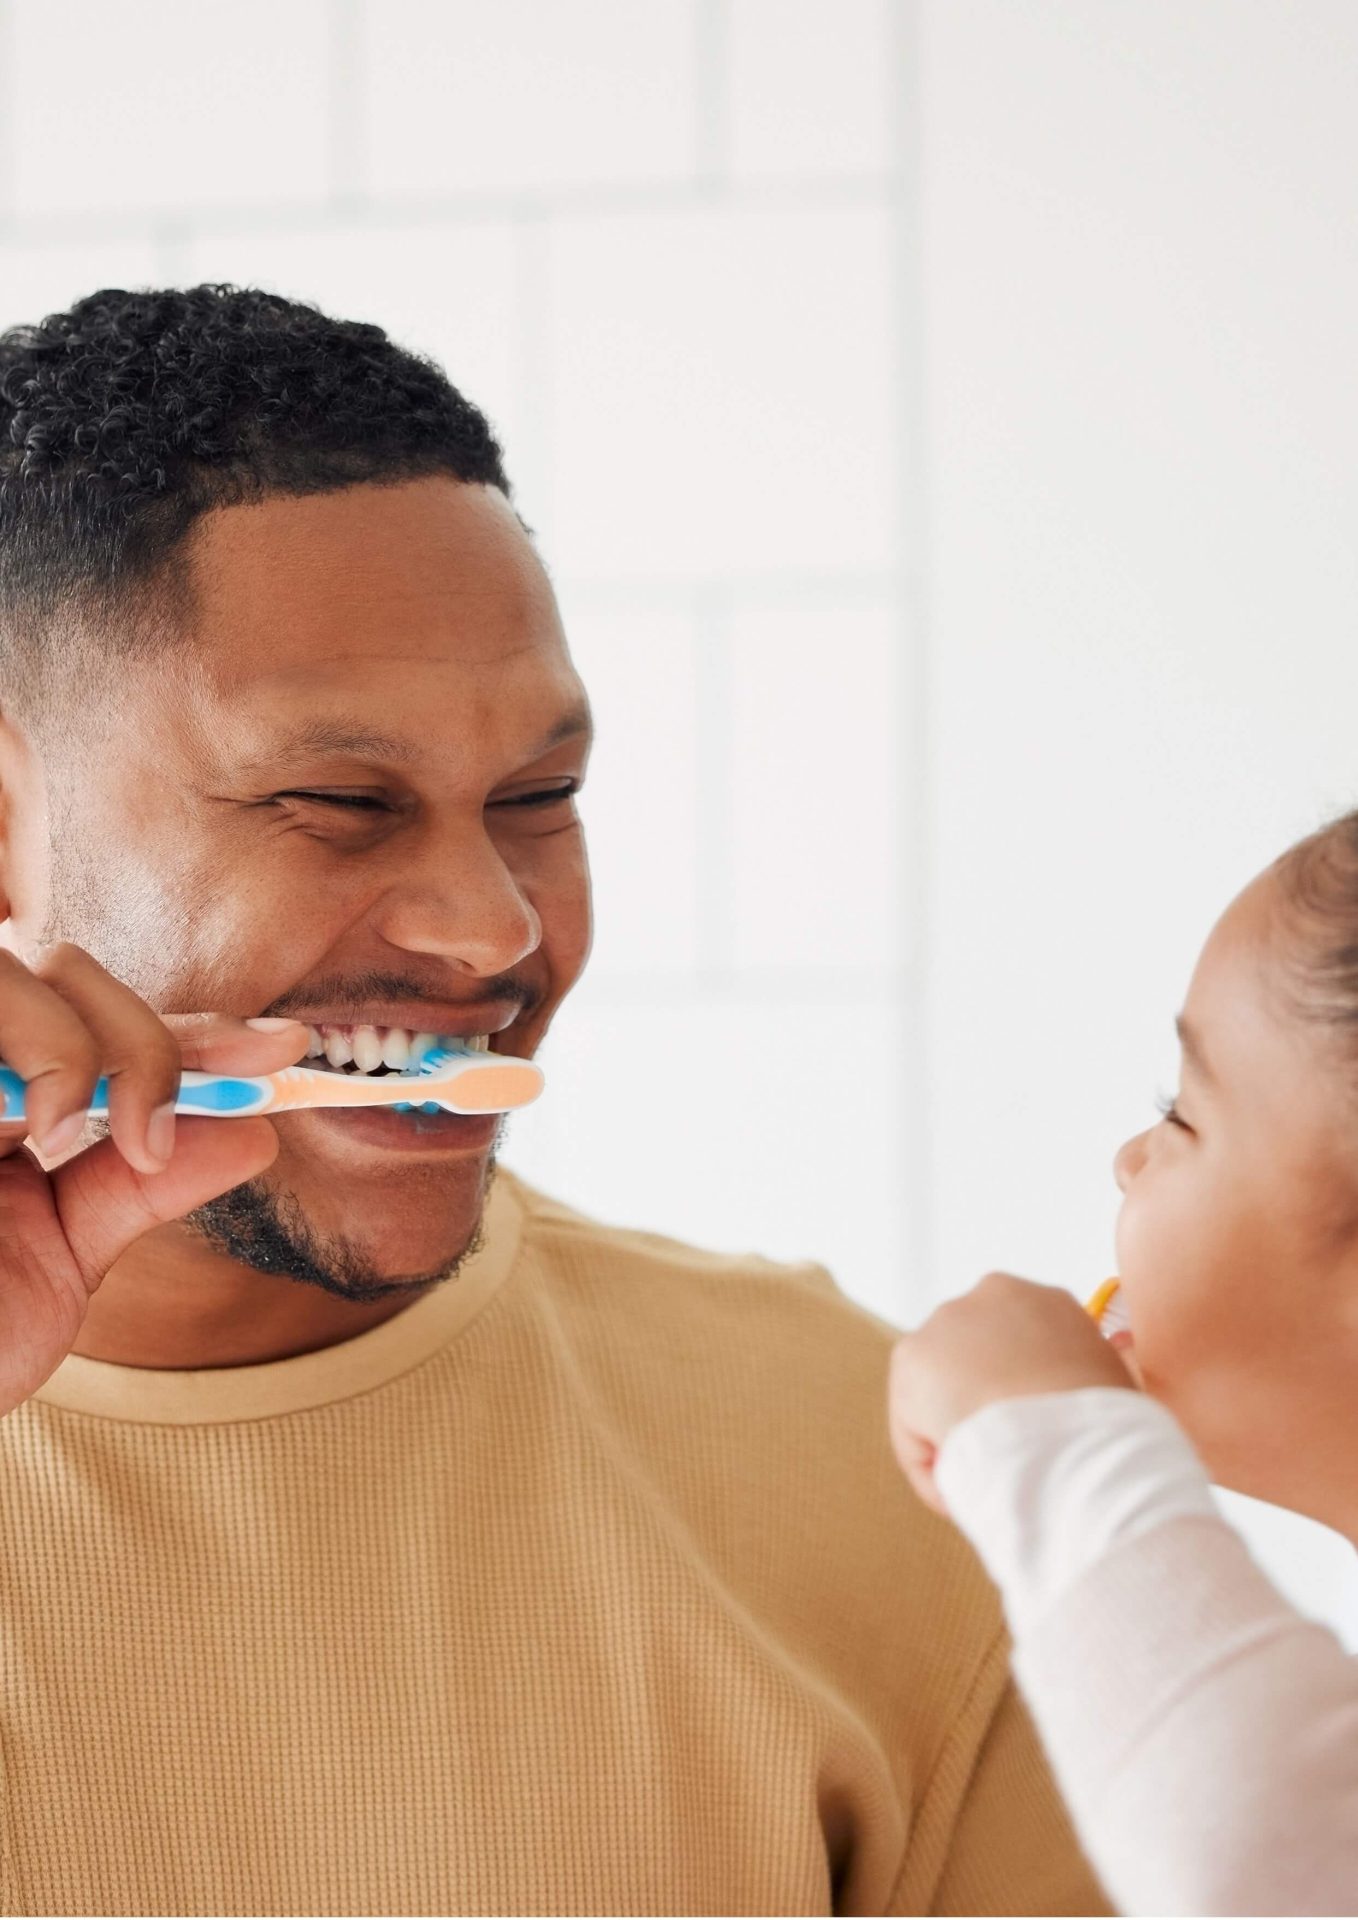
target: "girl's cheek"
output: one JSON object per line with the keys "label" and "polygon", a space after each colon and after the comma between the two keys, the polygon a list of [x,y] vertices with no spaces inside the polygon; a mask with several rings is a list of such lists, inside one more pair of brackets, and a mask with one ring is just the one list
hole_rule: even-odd
{"label": "girl's cheek", "polygon": [[1115,1248],[1118,1273],[1122,1280],[1129,1310],[1142,1295],[1147,1281],[1155,1269],[1154,1238],[1154,1210],[1149,1190],[1147,1174],[1143,1174],[1126,1196],[1119,1213],[1115,1231]]}
{"label": "girl's cheek", "polygon": [[1186,1301],[1185,1279],[1194,1259],[1193,1222],[1180,1217],[1182,1210],[1174,1208],[1171,1194],[1157,1188],[1153,1171],[1147,1168],[1131,1189],[1120,1212],[1115,1235],[1117,1266],[1139,1362],[1149,1370],[1158,1370],[1182,1344],[1182,1322]]}

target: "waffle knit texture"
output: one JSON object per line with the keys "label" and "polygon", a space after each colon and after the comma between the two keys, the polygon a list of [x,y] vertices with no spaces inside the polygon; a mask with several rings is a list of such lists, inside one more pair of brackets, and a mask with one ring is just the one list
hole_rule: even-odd
{"label": "waffle knit texture", "polygon": [[1007,1667],[1008,1645],[994,1590],[962,1537],[916,1502],[890,1454],[884,1408],[891,1329],[841,1296],[824,1267],[702,1251],[663,1236],[596,1223],[499,1168],[487,1202],[485,1244],[455,1276],[376,1329],[318,1352],[264,1365],[183,1372],[130,1369],[71,1355],[31,1401],[0,1421],[0,1910],[13,1914],[1102,1914],[1108,1910],[1070,1829]]}

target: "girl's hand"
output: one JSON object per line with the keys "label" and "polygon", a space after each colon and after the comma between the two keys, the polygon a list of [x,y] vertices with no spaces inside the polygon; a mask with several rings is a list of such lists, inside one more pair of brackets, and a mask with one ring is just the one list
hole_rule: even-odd
{"label": "girl's hand", "polygon": [[918,1495],[939,1514],[946,1511],[934,1483],[933,1468],[937,1453],[953,1426],[996,1400],[1107,1385],[1136,1391],[1136,1381],[1081,1305],[1065,1289],[1041,1285],[1005,1273],[991,1272],[967,1294],[938,1308],[917,1332],[901,1336],[891,1354],[888,1421],[895,1455]]}

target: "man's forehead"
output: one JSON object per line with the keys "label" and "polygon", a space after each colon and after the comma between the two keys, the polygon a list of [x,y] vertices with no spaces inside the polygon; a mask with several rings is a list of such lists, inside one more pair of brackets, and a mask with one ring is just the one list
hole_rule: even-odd
{"label": "man's forehead", "polygon": [[359,757],[411,768],[435,758],[445,761],[456,744],[490,736],[528,763],[571,739],[592,737],[593,719],[587,695],[563,645],[529,647],[475,662],[393,650],[350,650],[300,666],[291,662],[257,674],[192,657],[176,663],[174,697],[161,701],[162,713],[175,715],[181,740],[196,760],[202,753],[245,772],[309,759]]}
{"label": "man's forehead", "polygon": [[[353,756],[385,761],[404,766],[415,766],[426,757],[426,747],[403,734],[379,730],[338,714],[314,716],[272,734],[261,752],[254,753],[241,760],[243,769],[330,756]],[[573,699],[539,736],[524,747],[522,757],[526,761],[542,758],[557,746],[591,733],[591,714],[584,699]],[[451,719],[440,737],[440,747],[446,747],[449,738],[465,737],[465,729],[459,729]]]}
{"label": "man's forehead", "polygon": [[474,657],[480,651],[493,655],[561,636],[559,614],[546,568],[510,504],[495,490],[436,478],[385,487],[359,486],[312,496],[278,496],[209,512],[190,530],[182,556],[189,622],[202,646],[259,674],[294,664],[307,671],[347,649]]}

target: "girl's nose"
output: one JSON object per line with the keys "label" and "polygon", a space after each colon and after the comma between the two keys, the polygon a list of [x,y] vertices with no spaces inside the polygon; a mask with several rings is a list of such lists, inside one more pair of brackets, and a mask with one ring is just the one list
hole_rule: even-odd
{"label": "girl's nose", "polygon": [[1119,1189],[1124,1193],[1144,1162],[1146,1150],[1147,1133],[1143,1132],[1125,1142],[1115,1156],[1113,1166],[1114,1176]]}

